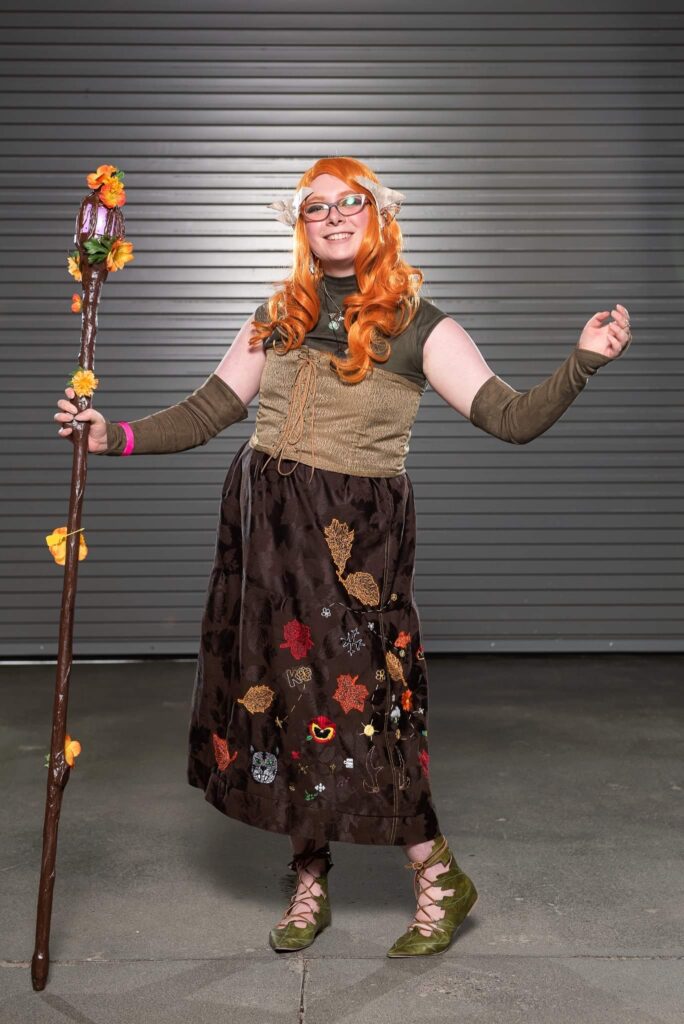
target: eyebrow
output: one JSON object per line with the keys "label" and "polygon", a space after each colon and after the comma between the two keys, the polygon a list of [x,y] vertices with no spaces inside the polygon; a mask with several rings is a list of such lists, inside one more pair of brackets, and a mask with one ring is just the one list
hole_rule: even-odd
{"label": "eyebrow", "polygon": [[[325,201],[324,197],[317,193],[315,193],[307,197],[307,200],[310,201],[316,199],[322,199]],[[346,195],[351,194],[356,194],[355,189],[349,189],[339,195],[338,198],[341,198]]]}

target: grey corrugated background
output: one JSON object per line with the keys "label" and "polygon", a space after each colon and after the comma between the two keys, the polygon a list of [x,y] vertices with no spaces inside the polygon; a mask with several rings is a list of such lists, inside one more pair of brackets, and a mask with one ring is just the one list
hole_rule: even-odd
{"label": "grey corrugated background", "polygon": [[[79,352],[80,318],[70,312],[70,295],[79,288],[65,268],[86,173],[109,161],[125,169],[129,200],[124,212],[137,259],[107,281],[100,308],[96,371],[101,381],[96,403],[111,418],[136,418],[184,398],[216,366],[238,327],[287,271],[291,235],[264,207],[291,190],[303,169],[322,154],[356,154],[409,198],[401,215],[407,257],[425,271],[427,296],[467,327],[496,373],[522,391],[558,367],[590,315],[619,301],[630,309],[635,341],[626,358],[603,368],[560,422],[529,446],[507,445],[476,430],[429,390],[423,400],[407,464],[418,497],[419,539],[416,587],[427,651],[682,649],[682,184],[682,15],[675,4],[511,3],[368,3],[254,3],[203,0],[192,12],[178,0],[118,2],[114,10],[78,0],[57,4],[41,0],[2,10],[1,301],[2,379],[2,655],[55,655],[63,574],[47,551],[43,536],[66,521],[72,452],[52,423],[56,401]],[[79,569],[75,654],[193,654],[196,650],[223,478],[236,449],[252,431],[256,400],[248,418],[203,449],[168,457],[90,459],[83,520],[91,552]]]}

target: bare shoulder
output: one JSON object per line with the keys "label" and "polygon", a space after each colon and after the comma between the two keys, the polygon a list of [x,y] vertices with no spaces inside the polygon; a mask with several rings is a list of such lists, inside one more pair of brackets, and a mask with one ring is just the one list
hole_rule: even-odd
{"label": "bare shoulder", "polygon": [[494,372],[487,363],[478,346],[467,330],[453,318],[447,316],[437,324],[425,342],[423,353],[423,372],[431,387],[455,409],[468,417],[473,397],[479,388]]}
{"label": "bare shoulder", "polygon": [[464,351],[471,351],[477,348],[476,344],[466,329],[452,317],[448,316],[439,321],[430,333],[424,344],[424,361],[428,358],[430,353],[449,350],[452,355],[457,354],[459,350]]}

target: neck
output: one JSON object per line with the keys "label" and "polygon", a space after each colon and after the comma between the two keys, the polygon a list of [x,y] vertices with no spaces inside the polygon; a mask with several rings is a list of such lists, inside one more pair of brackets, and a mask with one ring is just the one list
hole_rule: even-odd
{"label": "neck", "polygon": [[322,268],[324,273],[327,277],[345,277],[355,274],[354,258],[341,262],[343,261],[321,261]]}

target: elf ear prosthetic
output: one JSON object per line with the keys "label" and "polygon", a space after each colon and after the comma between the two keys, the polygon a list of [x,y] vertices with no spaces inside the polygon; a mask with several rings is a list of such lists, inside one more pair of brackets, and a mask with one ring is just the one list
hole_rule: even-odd
{"label": "elf ear prosthetic", "polygon": [[[380,221],[381,228],[383,223],[383,214],[389,221],[398,215],[401,205],[407,197],[400,192],[387,187],[364,176],[357,176],[353,180],[369,191],[373,196]],[[296,224],[302,204],[315,190],[309,186],[304,186],[296,191],[293,196],[283,200],[278,200],[268,204],[268,208],[276,211],[275,218],[279,221],[293,228]]]}

